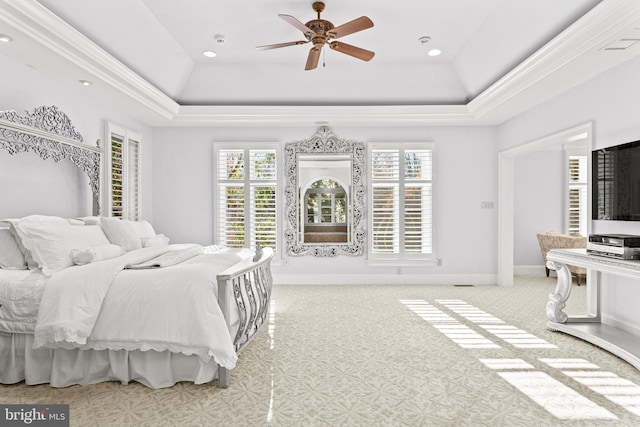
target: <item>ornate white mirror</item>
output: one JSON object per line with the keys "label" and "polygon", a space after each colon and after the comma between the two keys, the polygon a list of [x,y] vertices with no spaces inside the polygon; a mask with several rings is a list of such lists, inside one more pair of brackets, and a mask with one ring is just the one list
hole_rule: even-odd
{"label": "ornate white mirror", "polygon": [[364,192],[363,178],[365,149],[363,142],[343,140],[334,135],[328,127],[321,127],[313,137],[307,140],[290,142],[285,145],[285,157],[287,180],[285,189],[287,228],[285,235],[288,253],[295,256],[308,254],[316,256],[361,255],[364,250]]}

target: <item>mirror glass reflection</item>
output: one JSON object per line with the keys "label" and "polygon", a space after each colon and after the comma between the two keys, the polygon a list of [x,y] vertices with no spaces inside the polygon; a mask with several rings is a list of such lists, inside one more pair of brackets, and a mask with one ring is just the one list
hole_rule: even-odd
{"label": "mirror glass reflection", "polygon": [[299,243],[351,243],[349,220],[349,192],[351,185],[351,156],[338,154],[328,155],[300,154],[298,159],[300,183],[299,238]]}

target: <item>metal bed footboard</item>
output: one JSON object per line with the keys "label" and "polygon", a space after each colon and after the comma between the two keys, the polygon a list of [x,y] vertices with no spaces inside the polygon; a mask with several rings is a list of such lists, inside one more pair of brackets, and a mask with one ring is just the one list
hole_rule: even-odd
{"label": "metal bed footboard", "polygon": [[[257,333],[265,322],[268,315],[273,280],[270,267],[273,252],[271,248],[264,248],[260,259],[255,262],[249,259],[237,264],[217,275],[218,291],[218,301],[228,327],[231,332],[231,325],[230,314],[233,301],[238,309],[239,320],[238,329],[232,342],[238,354],[251,340]],[[218,387],[228,387],[230,383],[230,370],[220,366],[218,370],[219,374]],[[233,299],[228,298],[229,291],[232,291]]]}

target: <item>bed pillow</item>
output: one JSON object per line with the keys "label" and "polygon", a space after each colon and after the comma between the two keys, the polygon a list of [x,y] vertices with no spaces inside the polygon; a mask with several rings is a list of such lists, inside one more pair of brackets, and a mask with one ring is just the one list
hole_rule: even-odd
{"label": "bed pillow", "polygon": [[169,238],[162,234],[159,234],[152,237],[145,237],[141,238],[142,246],[143,248],[150,247],[160,247],[169,245]]}
{"label": "bed pillow", "polygon": [[78,220],[84,224],[82,225],[98,225],[100,222],[100,217],[98,216],[87,216],[83,217],[78,217],[73,219]]}
{"label": "bed pillow", "polygon": [[72,261],[75,265],[83,265],[94,262],[111,259],[125,254],[125,250],[121,247],[113,244],[104,244],[106,245],[94,246],[83,250],[77,249],[72,249],[70,254]]}
{"label": "bed pillow", "polygon": [[81,226],[71,225],[68,221],[58,222],[54,221],[44,222],[19,220],[14,226],[25,248],[29,250],[35,261],[45,275],[50,275],[65,268],[74,265],[70,255],[72,249],[84,250],[91,247],[110,244],[100,226]]}
{"label": "bed pillow", "polygon": [[163,245],[162,241],[167,238],[162,239],[158,238],[152,225],[147,220],[135,221],[110,217],[101,217],[100,224],[111,243],[121,246],[127,251],[138,249],[152,245],[158,246]]}
{"label": "bed pillow", "polygon": [[156,235],[155,231],[152,226],[149,222],[145,220],[139,221],[130,221],[136,233],[140,239],[154,238]]}
{"label": "bed pillow", "polygon": [[23,243],[21,234],[18,231],[17,227],[19,223],[28,224],[31,226],[38,226],[36,225],[44,226],[47,224],[68,224],[67,220],[56,216],[35,215],[31,215],[18,219],[6,219],[1,221],[8,223],[10,231],[13,235],[15,240],[25,259],[28,269],[36,269],[40,267],[34,259],[29,249]]}
{"label": "bed pillow", "polygon": [[142,248],[141,240],[135,227],[130,220],[108,217],[102,217],[100,220],[100,225],[102,228],[110,243],[120,246],[126,250],[124,251],[129,251]]}
{"label": "bed pillow", "polygon": [[23,270],[27,268],[26,261],[23,254],[18,245],[13,234],[9,228],[0,228],[0,268],[10,270]]}

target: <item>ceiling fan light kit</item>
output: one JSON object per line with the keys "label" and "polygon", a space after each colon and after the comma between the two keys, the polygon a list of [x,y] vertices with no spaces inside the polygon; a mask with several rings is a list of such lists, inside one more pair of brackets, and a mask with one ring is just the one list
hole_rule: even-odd
{"label": "ceiling fan light kit", "polygon": [[277,15],[302,32],[306,39],[304,40],[259,46],[256,48],[261,49],[272,49],[308,43],[310,42],[314,45],[310,50],[307,59],[305,70],[311,70],[317,67],[321,52],[324,45],[327,44],[331,49],[364,61],[369,61],[375,56],[374,52],[334,40],[347,35],[373,27],[373,23],[368,17],[363,16],[336,27],[329,21],[321,19],[320,15],[326,5],[322,2],[314,2],[312,5],[313,10],[317,13],[317,19],[314,19],[304,24],[293,16],[282,14]]}

